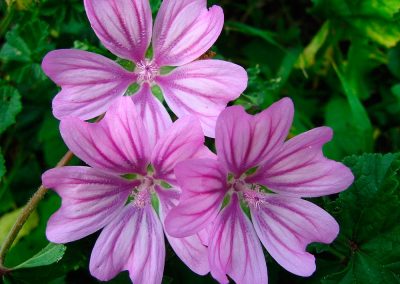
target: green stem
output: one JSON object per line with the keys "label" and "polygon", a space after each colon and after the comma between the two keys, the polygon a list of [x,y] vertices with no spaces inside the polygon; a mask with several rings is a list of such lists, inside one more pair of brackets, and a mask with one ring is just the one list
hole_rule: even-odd
{"label": "green stem", "polygon": [[[4,241],[0,250],[0,274],[3,274],[9,271],[8,269],[3,266],[4,265],[5,257],[17,236],[19,232],[29,217],[36,208],[47,192],[48,190],[42,184],[25,206],[18,218],[14,224],[11,230]],[[70,150],[64,156],[58,163],[56,167],[60,167],[64,166],[71,160],[74,155]]]}
{"label": "green stem", "polygon": [[329,246],[327,250],[328,250],[328,252],[337,257],[340,261],[344,261],[347,257],[347,256],[330,246]]}

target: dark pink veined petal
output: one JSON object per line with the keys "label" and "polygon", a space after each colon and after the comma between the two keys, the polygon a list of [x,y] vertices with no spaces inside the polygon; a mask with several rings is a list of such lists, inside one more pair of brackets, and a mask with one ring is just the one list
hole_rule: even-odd
{"label": "dark pink veined petal", "polygon": [[171,184],[176,185],[176,180],[174,172],[174,168],[179,162],[193,158],[198,154],[204,150],[204,137],[200,123],[196,117],[192,116],[186,116],[175,121],[171,128],[159,139],[153,151],[151,164],[153,165],[155,171],[154,178],[161,179]]}
{"label": "dark pink veined petal", "polygon": [[310,276],[316,269],[314,256],[306,251],[307,245],[313,242],[331,243],[336,237],[339,231],[339,226],[332,216],[322,209],[310,202],[297,198],[270,194],[265,196],[257,208],[251,208],[251,215],[256,232],[264,246],[272,257],[283,267],[287,270],[297,275],[304,276]]}
{"label": "dark pink veined petal", "polygon": [[160,101],[153,95],[149,85],[146,83],[141,86],[139,91],[132,97],[132,99],[140,116],[142,119],[146,129],[149,136],[149,140],[150,144],[149,149],[152,150],[158,140],[164,133],[172,124],[172,121],[167,111]]}
{"label": "dark pink veined petal", "polygon": [[93,249],[90,260],[90,271],[93,276],[102,281],[107,281],[113,278],[121,271],[128,270],[131,279],[133,283],[142,284],[157,284],[161,283],[163,274],[165,258],[165,247],[162,226],[154,209],[150,206],[140,209],[133,206],[127,205],[120,214],[108,225],[102,231]]}
{"label": "dark pink veined petal", "polygon": [[266,263],[261,245],[252,224],[241,208],[237,195],[234,194],[229,205],[223,209],[215,221],[212,232],[210,233],[209,256],[210,267],[212,276],[221,283],[230,283],[226,276],[229,275],[236,283],[241,284],[267,283],[268,279]]}
{"label": "dark pink veined petal", "polygon": [[67,118],[61,121],[60,128],[61,134],[66,144],[73,153],[86,163],[94,168],[119,174],[134,173],[145,174],[150,160],[150,155],[148,138],[142,122],[131,99],[127,97],[120,97],[112,106],[103,119],[98,123],[90,123],[81,121],[77,118]]}
{"label": "dark pink veined petal", "polygon": [[206,0],[185,0],[181,1],[169,0],[163,0],[155,22],[153,34],[153,45],[155,62],[159,66],[180,66],[190,62],[201,56],[204,53],[212,46],[219,36],[222,30],[224,19],[223,10],[218,6],[213,6],[208,10]]}
{"label": "dark pink veined petal", "polygon": [[45,73],[58,85],[62,87],[62,89],[53,100],[53,113],[56,118],[62,119],[68,116],[74,116],[84,120],[90,119],[105,113],[114,100],[124,94],[130,84],[136,81],[136,75],[125,70],[120,65],[105,57],[90,52],[71,49],[62,49],[53,51],[47,54],[43,60],[42,67]]}
{"label": "dark pink veined petal", "polygon": [[179,117],[189,114],[197,116],[201,122],[206,136],[215,137],[215,125],[219,114],[225,109],[228,102],[238,98],[245,89],[247,85],[247,73],[241,66],[228,62],[220,60],[199,60],[177,68],[167,75],[158,76],[156,80],[163,92],[165,99],[175,114]]}
{"label": "dark pink veined petal", "polygon": [[46,230],[46,236],[51,242],[58,243],[64,243],[74,241],[82,238],[97,231],[115,219],[123,207],[129,195],[132,188],[137,185],[135,182],[129,182],[116,176],[102,172],[96,170],[88,167],[82,167],[72,166],[52,169],[45,172],[42,177],[43,185],[47,188],[52,188],[62,199],[62,204],[60,209],[52,215],[48,222]]}
{"label": "dark pink veined petal", "polygon": [[116,55],[123,58],[136,62],[140,62],[144,57],[151,40],[152,28],[152,15],[150,6],[148,0],[85,0],[84,3],[86,12],[92,27],[98,37],[106,48]]}
{"label": "dark pink veined petal", "polygon": [[[200,275],[205,275],[210,271],[209,267],[208,258],[208,254],[207,247],[203,244],[199,235],[193,235],[188,237],[180,238],[175,238],[171,236],[166,232],[165,233],[167,238],[171,246],[175,252],[179,257],[191,270]],[[161,221],[165,229],[165,218],[168,213],[171,209],[175,207],[178,202],[180,194],[178,190],[172,188],[170,189],[164,189],[159,186],[156,190],[159,198],[160,204],[160,208],[159,213]]]}
{"label": "dark pink veined petal", "polygon": [[253,168],[270,159],[280,148],[283,144],[288,134],[293,118],[294,111],[292,100],[285,98],[270,106],[269,108],[254,116],[248,115],[241,106],[229,107],[223,111],[218,119],[216,127],[216,147],[218,157],[228,170],[238,177],[249,169]]}
{"label": "dark pink veined petal", "polygon": [[227,174],[222,168],[218,161],[209,159],[197,159],[182,162],[177,165],[175,169],[175,174],[182,191],[180,202],[177,207],[173,208],[167,216],[165,222],[166,230],[171,236],[178,237],[184,237],[194,235],[207,227],[217,216],[222,204],[223,199],[228,189],[226,184]]}
{"label": "dark pink veined petal", "polygon": [[287,195],[301,197],[314,197],[336,193],[344,190],[353,183],[354,178],[349,168],[340,163],[328,159],[323,156],[322,150],[322,146],[332,138],[332,130],[327,127],[320,127],[309,131],[295,137],[286,142],[279,153],[276,154],[273,159],[269,161],[259,169],[256,175],[248,180],[250,182],[260,183],[266,186],[275,192]]}

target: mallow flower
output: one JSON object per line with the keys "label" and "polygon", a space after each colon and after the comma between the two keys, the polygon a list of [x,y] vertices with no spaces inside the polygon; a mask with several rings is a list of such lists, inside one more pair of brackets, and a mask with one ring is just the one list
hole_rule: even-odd
{"label": "mallow flower", "polygon": [[310,276],[315,270],[315,257],[304,249],[311,242],[331,243],[338,234],[339,226],[332,216],[314,204],[301,198],[315,197],[340,192],[347,188],[353,181],[353,176],[350,170],[342,164],[323,157],[322,146],[332,138],[332,130],[327,127],[319,127],[285,141],[291,126],[294,111],[292,101],[286,98],[274,104],[266,110],[254,116],[248,115],[241,106],[229,107],[221,113],[216,126],[216,147],[218,159],[201,158],[184,161],[178,164],[175,169],[176,178],[183,191],[178,206],[171,210],[166,219],[166,231],[176,237],[185,237],[193,235],[204,229],[208,229],[210,233],[208,243],[209,262],[212,276],[221,283],[228,283],[227,274],[237,283],[267,283],[267,268],[261,242],[271,256],[285,269],[300,276]]}
{"label": "mallow flower", "polygon": [[[228,102],[237,98],[247,86],[247,74],[243,68],[235,64],[220,60],[196,60],[210,48],[220,35],[225,17],[220,6],[213,6],[208,10],[206,0],[163,0],[153,27],[151,10],[149,0],[84,0],[85,9],[93,30],[106,48],[120,58],[128,60],[136,66],[131,71],[125,69],[115,62],[103,56],[82,50],[68,49],[55,50],[45,56],[42,65],[44,72],[62,88],[53,101],[53,114],[59,119],[69,116],[76,116],[83,120],[88,120],[105,113],[116,98],[134,92],[132,99],[138,107],[140,113],[148,115],[144,120],[157,123],[154,129],[164,129],[168,126],[169,115],[161,103],[152,94],[152,87],[157,84],[162,91],[165,101],[173,112],[179,117],[191,114],[198,117],[207,136],[214,137],[216,119]],[[148,48],[152,39],[152,49]]]}
{"label": "mallow flower", "polygon": [[[90,271],[92,275],[103,281],[111,279],[122,270],[128,270],[133,283],[161,283],[165,258],[165,249],[163,227],[165,216],[178,201],[180,192],[176,185],[176,181],[173,169],[177,162],[190,158],[201,157],[216,157],[203,145],[204,137],[200,123],[194,116],[186,116],[169,125],[166,132],[157,140],[153,147],[149,142],[148,131],[130,98],[124,97],[115,102],[99,123],[90,123],[82,121],[75,117],[67,118],[61,121],[60,129],[63,139],[72,152],[90,166],[68,166],[49,170],[42,175],[43,185],[54,190],[62,199],[62,206],[48,221],[46,233],[48,239],[55,243],[65,243],[77,240],[102,229],[91,254],[90,263]],[[205,274],[209,272],[206,247],[202,243],[199,235],[178,239],[166,234],[167,239],[178,256],[196,273]]]}

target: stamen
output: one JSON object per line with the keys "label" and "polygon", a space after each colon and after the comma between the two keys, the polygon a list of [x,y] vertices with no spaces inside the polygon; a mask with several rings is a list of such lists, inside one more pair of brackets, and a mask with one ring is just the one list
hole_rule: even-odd
{"label": "stamen", "polygon": [[262,206],[265,202],[263,198],[262,194],[258,185],[253,185],[252,188],[243,192],[243,198],[246,200],[250,207],[252,207],[258,209]]}
{"label": "stamen", "polygon": [[146,177],[142,180],[141,184],[133,189],[128,199],[128,203],[132,201],[132,205],[138,208],[143,208],[151,203],[151,192],[153,191],[154,183],[153,179],[148,177]]}
{"label": "stamen", "polygon": [[138,76],[138,83],[140,84],[145,82],[152,83],[154,79],[158,74],[159,76],[159,67],[152,62],[154,61],[147,59],[145,59],[138,63],[137,63],[135,72]]}

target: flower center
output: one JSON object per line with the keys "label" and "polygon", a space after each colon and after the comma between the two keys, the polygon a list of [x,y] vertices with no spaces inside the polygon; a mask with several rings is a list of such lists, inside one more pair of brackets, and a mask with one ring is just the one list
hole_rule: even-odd
{"label": "flower center", "polygon": [[145,82],[150,83],[152,83],[154,79],[158,74],[159,76],[159,68],[153,61],[148,59],[144,59],[136,65],[135,73],[138,75],[138,83],[141,84]]}
{"label": "flower center", "polygon": [[140,184],[133,189],[129,197],[128,202],[132,201],[133,206],[137,207],[138,208],[143,208],[150,204],[151,202],[151,195],[155,184],[153,178],[151,177],[144,177]]}
{"label": "flower center", "polygon": [[261,187],[259,185],[251,184],[246,183],[244,180],[240,179],[234,179],[231,184],[231,187],[230,187],[233,192],[238,193],[247,204],[251,207],[255,208],[259,208],[264,202],[263,195],[265,194],[261,191]]}

